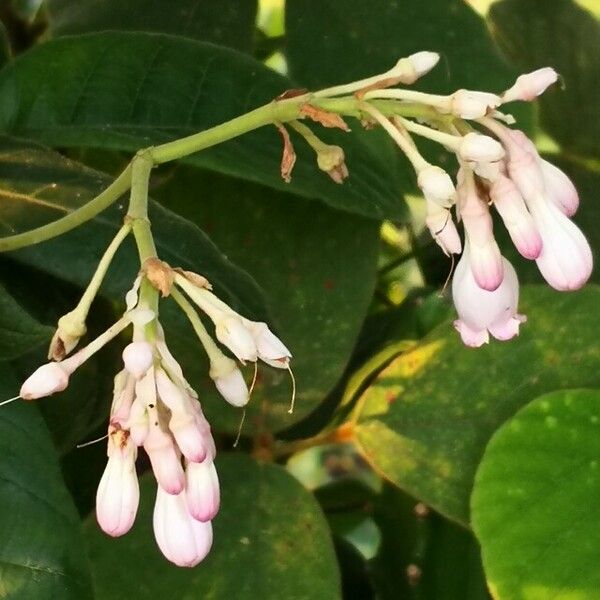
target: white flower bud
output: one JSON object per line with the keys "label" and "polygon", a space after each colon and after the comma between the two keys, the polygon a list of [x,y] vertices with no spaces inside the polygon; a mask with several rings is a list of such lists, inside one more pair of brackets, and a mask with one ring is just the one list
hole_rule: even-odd
{"label": "white flower bud", "polygon": [[243,361],[248,360],[253,362],[257,360],[257,350],[254,338],[239,316],[231,314],[223,314],[219,320],[215,322],[216,328],[215,330],[217,339],[228,348],[239,360]]}
{"label": "white flower bud", "polygon": [[414,71],[414,75],[412,81],[403,81],[408,84],[412,83],[433,69],[439,61],[440,56],[438,53],[429,51],[420,51],[409,56],[407,60],[410,62]]}
{"label": "white flower bud", "polygon": [[67,372],[62,368],[60,363],[55,362],[51,362],[41,366],[22,383],[19,396],[25,400],[32,400],[52,395],[57,392],[63,391],[68,385],[70,373]]}
{"label": "white flower bud", "polygon": [[462,89],[453,93],[450,97],[450,112],[455,115],[464,119],[476,119],[484,117],[490,111],[498,107],[502,102],[500,97],[491,93]]}
{"label": "white flower bud", "polygon": [[435,203],[442,207],[447,208],[451,207],[455,201],[456,190],[453,182],[449,175],[442,168],[432,165],[427,166],[418,172],[417,184],[422,191],[426,199]]}
{"label": "white flower bud", "polygon": [[146,373],[153,363],[153,348],[151,344],[145,341],[139,341],[128,344],[123,351],[122,356],[126,370],[130,373],[137,379],[141,379]]}
{"label": "white flower bud", "polygon": [[226,401],[232,405],[238,407],[243,407],[248,403],[249,397],[249,391],[243,376],[239,368],[236,366],[227,374],[219,376],[213,378],[216,388]]}
{"label": "white flower bud", "polygon": [[461,158],[466,161],[481,162],[495,162],[504,158],[505,153],[503,146],[496,140],[488,136],[473,132],[471,132],[463,136],[458,149],[458,153]]}

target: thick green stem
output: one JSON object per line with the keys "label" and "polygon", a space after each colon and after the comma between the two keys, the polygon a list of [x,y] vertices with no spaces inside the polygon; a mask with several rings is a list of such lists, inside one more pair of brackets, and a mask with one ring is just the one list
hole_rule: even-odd
{"label": "thick green stem", "polygon": [[10,236],[0,239],[0,252],[11,251],[51,239],[71,230],[91,219],[115,202],[129,189],[131,181],[131,165],[128,165],[115,181],[95,198],[78,209],[59,219],[48,224],[17,235]]}
{"label": "thick green stem", "polygon": [[149,150],[155,164],[167,162],[181,158],[238,136],[266,125],[278,122],[286,122],[293,119],[297,119],[300,115],[300,107],[309,100],[309,94],[291,99],[272,102],[243,115],[204,131],[178,140],[154,147]]}

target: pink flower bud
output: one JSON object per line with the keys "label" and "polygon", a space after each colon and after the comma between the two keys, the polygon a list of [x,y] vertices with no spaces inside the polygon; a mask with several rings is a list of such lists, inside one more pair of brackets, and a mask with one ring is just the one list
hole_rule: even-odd
{"label": "pink flower bud", "polygon": [[211,522],[202,522],[195,519],[188,513],[185,490],[178,495],[167,495],[159,486],[157,494],[153,518],[153,524],[156,541],[163,555],[171,562],[182,567],[192,567],[198,564],[208,553],[212,545],[213,534]]}
{"label": "pink flower bud", "polygon": [[255,342],[251,333],[238,316],[229,314],[224,314],[220,319],[215,322],[217,339],[228,348],[239,360],[244,361],[248,360],[254,362],[257,360],[257,350]]}
{"label": "pink flower bud", "polygon": [[502,102],[500,97],[491,93],[461,89],[452,94],[450,98],[450,112],[455,115],[464,119],[475,119],[483,117],[491,110],[496,109]]}
{"label": "pink flower bud", "polygon": [[433,165],[429,165],[418,172],[417,183],[426,199],[439,205],[445,208],[451,207],[455,201],[456,190],[451,178],[442,168]]}
{"label": "pink flower bud", "polygon": [[542,251],[542,239],[527,208],[519,191],[512,180],[504,175],[500,175],[498,179],[490,186],[490,196],[506,227],[515,246],[522,256],[529,259],[536,259]]}
{"label": "pink flower bud", "polygon": [[178,494],[184,489],[185,483],[185,478],[183,468],[172,439],[169,435],[162,430],[158,421],[150,422],[148,434],[144,443],[144,448],[149,457],[154,474],[160,487],[168,494]]}
{"label": "pink flower bud", "polygon": [[473,132],[471,132],[462,137],[458,151],[459,156],[465,161],[481,163],[490,162],[495,162],[503,159],[505,155],[504,147],[498,141],[488,136]]}
{"label": "pink flower bud", "polygon": [[61,363],[51,362],[38,367],[22,384],[19,396],[25,400],[32,400],[52,395],[57,392],[63,391],[68,385],[70,373],[66,372],[61,366]]}
{"label": "pink flower bud", "polygon": [[123,351],[122,356],[125,367],[136,379],[141,379],[151,367],[153,363],[153,348],[150,343],[143,341],[129,343]]}
{"label": "pink flower bud", "polygon": [[492,291],[496,289],[502,281],[504,275],[502,258],[500,251],[493,234],[493,225],[487,204],[480,196],[471,171],[463,170],[464,176],[459,186],[458,205],[461,216],[463,220],[468,243],[465,247],[465,251],[469,254],[471,269],[478,286],[485,290]]}
{"label": "pink flower bud", "polygon": [[540,233],[543,243],[542,251],[536,260],[537,265],[543,277],[551,286],[560,291],[567,291],[579,289],[586,283],[590,276],[593,268],[593,258],[590,246],[580,229],[551,202],[546,202],[541,196],[527,203]]}
{"label": "pink flower bud", "polygon": [[190,515],[195,519],[203,522],[210,521],[215,517],[218,512],[220,503],[220,491],[218,478],[214,463],[210,460],[206,460],[201,463],[188,463],[186,467],[186,493],[187,505]]}
{"label": "pink flower bud", "polygon": [[[101,479],[96,496],[96,512],[97,520],[102,530],[109,535],[117,537],[127,533],[132,526],[134,522],[139,502],[139,487],[135,467],[136,449],[131,439],[127,436],[126,432],[118,431],[117,436],[122,442],[122,447],[114,448],[109,457],[107,465]],[[113,443],[112,435],[108,445]]]}
{"label": "pink flower bud", "polygon": [[557,290],[564,291],[579,289],[588,281],[593,268],[593,259],[590,247],[585,237],[578,227],[561,212],[550,198],[539,156],[532,142],[521,131],[512,131],[505,141],[510,157],[508,165],[510,175],[521,193],[542,239],[542,250],[536,260],[539,270],[548,283]]}
{"label": "pink flower bud", "polygon": [[560,169],[551,163],[545,160],[540,157],[540,165],[548,197],[565,215],[569,217],[575,214],[579,206],[579,198],[578,193],[570,178]]}
{"label": "pink flower bud", "polygon": [[461,241],[457,230],[449,210],[441,207],[436,203],[426,200],[427,209],[426,224],[433,238],[442,249],[446,255],[461,253]]}
{"label": "pink flower bud", "polygon": [[227,402],[236,407],[242,407],[246,405],[249,399],[249,394],[247,385],[239,368],[235,367],[232,371],[227,374],[216,377],[214,379],[215,384],[219,392]]}
{"label": "pink flower bud", "polygon": [[503,93],[502,100],[504,103],[518,100],[525,101],[529,101],[533,100],[540,95],[551,85],[557,81],[558,75],[554,69],[550,67],[544,67],[530,73],[524,74],[518,77],[514,85]]}
{"label": "pink flower bud", "polygon": [[466,250],[458,264],[453,278],[452,289],[453,300],[459,317],[454,324],[465,344],[472,347],[478,347],[489,341],[489,334],[500,340],[507,340],[518,334],[520,324],[525,321],[525,316],[517,314],[519,287],[516,273],[510,262],[503,258],[504,277],[501,284],[493,291],[484,290],[478,286],[471,270],[469,254]]}

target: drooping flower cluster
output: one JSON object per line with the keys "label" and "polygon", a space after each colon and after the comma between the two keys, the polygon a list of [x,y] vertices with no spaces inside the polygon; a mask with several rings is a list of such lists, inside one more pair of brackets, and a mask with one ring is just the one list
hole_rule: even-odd
{"label": "drooping flower cluster", "polygon": [[[265,323],[245,319],[215,295],[206,279],[195,274],[171,268],[161,261],[154,261],[136,281],[126,298],[127,309],[122,318],[103,334],[70,357],[40,366],[23,384],[19,396],[28,400],[47,396],[65,389],[73,372],[93,354],[127,327],[133,325],[133,338],[123,351],[124,368],[116,375],[108,429],[108,461],[97,491],[96,514],[99,525],[109,536],[120,536],[128,532],[135,520],[140,496],[135,464],[139,447],[147,454],[158,485],[153,520],[156,541],[164,556],[176,565],[190,567],[200,563],[212,546],[212,520],[219,510],[220,496],[219,482],[215,466],[216,446],[196,393],[185,379],[181,367],[170,352],[156,313],[143,303],[139,290],[143,277],[156,282],[156,269],[159,278],[172,280],[169,291],[190,317],[210,360],[210,375],[221,395],[234,406],[242,407],[249,401],[249,391],[238,364],[223,353],[204,327],[190,303],[177,287],[184,291],[189,297],[214,324],[217,339],[243,363],[260,359],[277,368],[289,369],[291,354]],[[51,353],[55,353],[57,344],[63,350],[77,346],[68,318],[62,319],[52,343]],[[63,338],[70,335],[68,347]]]}
{"label": "drooping flower cluster", "polygon": [[[541,274],[553,288],[563,291],[579,289],[589,279],[593,265],[592,252],[582,232],[569,218],[576,212],[579,202],[577,191],[566,174],[540,156],[533,143],[522,131],[508,127],[515,122],[511,116],[497,111],[502,104],[518,100],[531,101],[541,94],[559,77],[552,68],[543,68],[518,77],[513,86],[500,95],[477,91],[460,90],[446,97],[403,89],[382,89],[397,82],[384,78],[369,83],[369,88],[352,88],[356,95],[363,99],[362,111],[389,133],[411,162],[416,172],[418,185],[424,195],[427,209],[426,224],[433,238],[446,254],[462,254],[453,276],[452,293],[458,316],[455,326],[465,344],[476,348],[488,342],[490,334],[498,340],[508,340],[519,333],[519,325],[527,319],[517,312],[519,285],[514,268],[501,253],[494,236],[491,209],[496,209],[518,251],[526,259],[535,260]],[[423,136],[439,143],[456,156],[458,167],[456,182],[440,167],[430,164],[419,152],[411,134]],[[392,113],[385,115],[377,106],[377,101],[397,100],[401,105],[416,104],[426,108],[416,122]],[[464,246],[452,213],[454,208],[456,221],[462,221],[464,229]],[[431,57],[435,53],[417,53]]]}

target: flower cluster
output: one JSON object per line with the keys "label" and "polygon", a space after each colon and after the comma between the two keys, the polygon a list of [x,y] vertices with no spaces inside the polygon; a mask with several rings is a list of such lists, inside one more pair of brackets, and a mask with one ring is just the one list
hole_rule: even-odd
{"label": "flower cluster", "polygon": [[[524,258],[535,261],[543,277],[553,288],[563,291],[579,289],[589,279],[593,265],[592,253],[586,238],[570,218],[577,210],[579,201],[576,189],[566,174],[540,156],[531,140],[522,131],[508,127],[514,123],[512,116],[498,111],[505,102],[534,100],[558,79],[557,72],[548,67],[518,77],[514,85],[500,95],[477,91],[459,90],[447,97],[403,89],[382,89],[398,80],[382,78],[379,85],[372,81],[368,88],[352,90],[363,99],[362,109],[372,121],[383,126],[410,160],[416,172],[418,185],[424,195],[427,209],[426,224],[433,238],[446,254],[462,254],[453,276],[452,295],[458,315],[455,326],[466,346],[478,347],[489,341],[489,334],[502,341],[516,336],[525,317],[517,312],[519,285],[514,268],[501,253],[494,236],[491,209],[496,210],[518,251]],[[411,134],[423,136],[439,143],[456,156],[458,165],[456,184],[445,170],[428,162],[419,152]],[[394,115],[385,115],[376,105],[382,99],[420,105],[424,109],[417,121]],[[417,64],[428,58],[427,68],[421,68],[420,74],[427,72],[437,60],[433,53],[418,53]],[[462,220],[464,231],[463,245],[453,215],[454,210],[457,223]]]}
{"label": "flower cluster", "polygon": [[[154,258],[145,265],[145,272],[137,278],[126,298],[127,309],[122,317],[108,330],[72,356],[40,366],[22,385],[19,396],[28,400],[44,397],[65,389],[73,372],[94,353],[130,325],[133,329],[132,341],[122,350],[124,368],[114,378],[114,392],[108,428],[108,461],[97,491],[96,514],[99,525],[110,536],[120,536],[128,532],[134,523],[139,501],[139,488],[135,464],[139,447],[144,449],[158,484],[153,520],[156,541],[164,556],[176,565],[190,567],[200,563],[212,546],[212,521],[219,509],[220,496],[219,483],[215,466],[216,446],[196,393],[185,379],[181,367],[170,352],[156,312],[145,303],[139,290],[144,280],[160,286],[168,279],[167,293],[171,294],[189,316],[210,359],[210,375],[221,395],[234,406],[241,407],[248,402],[250,393],[237,362],[224,354],[205,328],[193,307],[181,291],[214,323],[216,339],[241,362],[262,360],[275,368],[289,369],[291,354],[265,323],[248,320],[236,312],[213,293],[207,280],[193,273],[173,269]],[[79,341],[70,322],[81,315],[71,313],[60,321],[52,343],[51,354],[72,350]]]}

